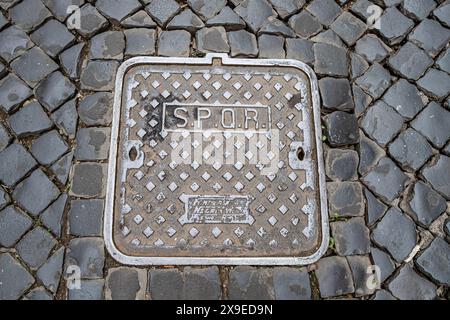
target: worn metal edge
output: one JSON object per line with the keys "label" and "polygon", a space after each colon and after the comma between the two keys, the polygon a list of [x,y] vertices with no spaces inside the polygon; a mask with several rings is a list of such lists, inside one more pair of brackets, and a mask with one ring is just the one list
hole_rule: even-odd
{"label": "worn metal edge", "polygon": [[[303,62],[292,59],[243,59],[231,58],[226,54],[210,53],[202,58],[158,57],[134,57],[122,63],[118,69],[115,82],[115,90],[108,169],[107,185],[104,214],[104,239],[107,250],[117,262],[128,265],[259,265],[265,265],[269,266],[278,265],[306,265],[316,262],[327,251],[329,239],[329,229],[325,174],[322,149],[322,133],[320,113],[320,104],[317,78],[311,68]],[[322,241],[317,251],[306,257],[146,257],[130,256],[123,253],[115,246],[113,236],[114,202],[117,154],[118,150],[118,137],[120,121],[121,105],[124,77],[129,68],[141,64],[212,64],[214,58],[220,58],[223,65],[287,66],[299,69],[308,76],[311,86],[316,144],[316,155],[318,170],[318,181],[321,212],[321,227]]]}

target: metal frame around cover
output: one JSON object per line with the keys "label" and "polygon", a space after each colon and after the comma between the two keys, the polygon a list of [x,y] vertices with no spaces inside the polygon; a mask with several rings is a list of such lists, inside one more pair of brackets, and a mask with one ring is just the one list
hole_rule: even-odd
{"label": "metal frame around cover", "polygon": [[[209,53],[204,58],[159,57],[137,57],[127,60],[119,67],[116,75],[110,150],[109,154],[108,175],[104,215],[104,237],[107,250],[116,261],[128,265],[268,265],[306,265],[316,262],[327,250],[329,238],[328,212],[322,148],[322,137],[319,94],[317,79],[312,69],[304,63],[293,59],[243,59],[229,58],[227,54]],[[118,250],[114,243],[113,235],[115,186],[116,178],[116,168],[118,148],[118,140],[122,102],[123,81],[126,73],[131,67],[144,64],[212,65],[215,58],[221,59],[222,65],[265,66],[294,67],[305,73],[309,77],[313,107],[315,136],[316,140],[316,151],[321,218],[321,230],[322,236],[321,243],[317,251],[306,257],[158,257],[129,256]]]}

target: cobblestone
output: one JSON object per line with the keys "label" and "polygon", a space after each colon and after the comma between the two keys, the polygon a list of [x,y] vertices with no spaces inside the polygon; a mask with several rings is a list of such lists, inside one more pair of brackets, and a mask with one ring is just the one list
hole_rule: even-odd
{"label": "cobblestone", "polygon": [[295,59],[311,64],[314,62],[314,57],[313,42],[308,40],[295,38],[295,39],[285,39],[286,47],[286,58],[291,59]]}
{"label": "cobblestone", "polygon": [[31,40],[25,32],[16,26],[12,26],[0,32],[0,56],[7,62],[9,62],[16,58],[25,52],[33,46],[33,42]]}
{"label": "cobblestone", "polygon": [[78,119],[78,115],[76,107],[76,102],[74,98],[64,104],[51,115],[51,117],[56,126],[67,136],[72,140],[75,136]]}
{"label": "cobblestone", "polygon": [[57,160],[68,150],[68,146],[65,142],[57,132],[55,129],[49,132],[42,135],[37,139],[36,139],[32,145],[31,150],[32,155],[43,165],[49,165]]}
{"label": "cobblestone", "polygon": [[47,130],[51,128],[53,124],[52,122],[44,111],[41,105],[38,102],[34,101],[24,106],[17,112],[13,114],[10,118],[10,122],[11,128],[16,135],[20,137],[30,135],[37,134]]}
{"label": "cobblestone", "polygon": [[103,128],[93,127],[91,128],[83,128],[78,131],[77,136],[77,146],[75,150],[75,158],[79,160],[104,160],[108,158],[109,149],[110,133],[110,128]]}
{"label": "cobblestone", "polygon": [[314,50],[315,60],[314,67],[316,72],[323,75],[338,76],[344,76],[344,77],[348,75],[348,69],[347,50],[343,48],[337,47],[331,44],[325,43],[315,43],[314,46]]}
{"label": "cobblestone", "polygon": [[267,300],[274,299],[274,289],[272,283],[272,279],[273,275],[271,271],[266,269],[261,269],[239,266],[230,271],[229,288],[229,298],[236,300],[242,299],[261,300]]}
{"label": "cobblestone", "polygon": [[0,253],[0,300],[15,300],[19,298],[35,281],[31,274],[15,259],[8,253]]}
{"label": "cobblestone", "polygon": [[16,144],[12,144],[9,146],[0,153],[0,179],[4,185],[10,187],[14,185],[28,173],[32,169],[37,165],[36,161],[34,159],[22,145]]}
{"label": "cobblestone", "polygon": [[402,132],[389,146],[389,152],[393,157],[396,160],[401,164],[404,169],[412,171],[418,170],[433,154],[432,149],[430,145],[423,136],[416,132],[415,130],[409,128]]}
{"label": "cobblestone", "polygon": [[433,300],[436,296],[436,286],[429,281],[420,276],[407,264],[401,268],[399,274],[395,277],[393,281],[389,283],[389,289],[394,296],[402,300]]}
{"label": "cobblestone", "polygon": [[404,189],[405,185],[408,180],[407,175],[402,172],[395,164],[393,161],[386,157],[383,157],[378,163],[375,168],[363,177],[362,180],[368,187],[372,191],[388,202],[392,202]]}
{"label": "cobblestone", "polygon": [[354,105],[349,81],[345,79],[338,79],[330,77],[326,77],[319,80],[319,87],[321,92],[322,102],[322,107],[331,110],[350,111],[354,109]]}
{"label": "cobblestone", "polygon": [[53,248],[58,242],[51,236],[49,232],[44,229],[40,227],[37,227],[25,235],[16,247],[17,251],[21,258],[31,269],[35,270],[39,268],[47,259],[50,253]]}
{"label": "cobblestone", "polygon": [[337,111],[325,117],[325,124],[328,135],[329,141],[332,146],[341,146],[345,145],[354,144],[358,142],[359,138],[358,125],[356,117],[352,114],[340,111]]}
{"label": "cobblestone", "polygon": [[64,193],[59,196],[57,200],[52,203],[40,216],[40,218],[45,227],[49,229],[54,234],[59,237],[61,236],[62,228],[62,219],[68,198],[67,194]]}
{"label": "cobblestone", "polygon": [[311,289],[310,280],[308,272],[304,269],[299,270],[295,268],[280,267],[273,270],[273,279],[275,294],[275,298],[278,300],[311,300]]}
{"label": "cobblestone", "polygon": [[189,56],[190,48],[191,36],[189,32],[181,30],[175,30],[173,31],[164,31],[160,33],[159,39],[158,54],[164,56]]}
{"label": "cobblestone", "polygon": [[201,19],[194,13],[190,9],[186,9],[176,16],[168,23],[167,28],[168,30],[175,29],[185,29],[189,31],[190,32],[194,32],[204,27],[205,25]]}
{"label": "cobblestone", "polygon": [[104,288],[105,282],[102,278],[97,280],[80,280],[80,289],[73,288],[68,290],[67,296],[69,300],[104,300]]}
{"label": "cobblestone", "polygon": [[315,272],[318,282],[321,297],[326,298],[338,296],[354,292],[355,288],[354,287],[351,271],[347,261],[344,257],[333,256],[331,257],[322,258],[317,264],[317,269]]}
{"label": "cobblestone", "polygon": [[408,256],[416,244],[417,240],[415,225],[413,221],[395,208],[390,208],[381,221],[377,225],[373,232],[372,237],[375,242],[382,247],[384,247],[393,257],[398,262],[400,262],[408,257]]}
{"label": "cobblestone", "polygon": [[394,273],[396,266],[389,255],[385,252],[377,248],[371,248],[371,255],[373,263],[379,267],[380,269],[380,282],[382,283]]}
{"label": "cobblestone", "polygon": [[3,247],[10,247],[14,246],[19,239],[27,232],[32,225],[32,220],[18,208],[13,206],[8,206],[0,212],[0,245]]}
{"label": "cobblestone", "polygon": [[327,188],[329,204],[329,212],[332,217],[336,215],[339,216],[349,217],[358,216],[363,216],[365,207],[364,202],[361,185],[357,182],[351,182],[345,181],[343,182],[331,182],[327,184]]}
{"label": "cobblestone", "polygon": [[54,294],[57,292],[59,286],[62,273],[63,262],[65,249],[62,247],[55,252],[39,269],[36,274],[37,278],[39,279],[46,288]]}
{"label": "cobblestone", "polygon": [[169,299],[176,300],[182,299],[189,300],[203,299],[204,300],[216,300],[221,298],[222,294],[220,286],[220,282],[219,273],[217,267],[212,267],[201,269],[196,269],[188,267],[181,272],[175,269],[163,270],[151,270],[149,273],[149,281],[148,279],[150,297],[155,300],[165,300]]}
{"label": "cobblestone", "polygon": [[147,280],[147,270],[123,267],[113,268],[109,269],[105,285],[105,298],[108,300],[144,300],[146,296]]}
{"label": "cobblestone", "polygon": [[326,173],[329,178],[333,180],[345,181],[348,180],[357,180],[357,169],[359,161],[358,153],[354,150],[338,149],[329,149],[326,153],[325,159],[325,163]]}
{"label": "cobblestone", "polygon": [[85,97],[79,102],[78,111],[79,116],[81,121],[88,126],[94,126],[98,125],[103,126],[110,125],[112,118],[113,94],[105,92],[100,92]]}
{"label": "cobblestone", "polygon": [[[286,54],[284,49],[284,45],[285,39],[282,37],[273,35],[263,34],[258,38],[259,56],[261,58],[285,58]],[[289,48],[288,41],[285,47]]]}
{"label": "cobblestone", "polygon": [[75,196],[84,198],[103,197],[105,193],[105,188],[104,179],[106,176],[106,165],[95,163],[81,163],[73,166],[72,173],[72,187],[70,191],[70,194]]}
{"label": "cobblestone", "polygon": [[370,249],[370,245],[369,232],[365,225],[364,219],[359,217],[355,217],[357,218],[352,218],[346,221],[331,222],[331,231],[334,241],[335,239],[336,250],[337,254],[343,256],[358,255],[369,253]]}
{"label": "cobblestone", "polygon": [[450,158],[446,156],[441,155],[436,157],[434,162],[431,164],[426,166],[422,169],[422,173],[425,178],[432,186],[435,190],[439,192],[448,200],[450,199],[450,175],[448,174],[450,171]]}
{"label": "cobblestone", "polygon": [[0,80],[0,107],[5,111],[9,113],[15,111],[16,107],[29,97],[33,93],[26,84],[17,77],[13,75],[9,75],[4,78]]}
{"label": "cobblestone", "polygon": [[71,79],[77,79],[80,74],[80,69],[79,67],[81,55],[85,45],[82,43],[73,46],[67,49],[60,54],[59,57],[61,64],[62,69],[64,70]]}
{"label": "cobblestone", "polygon": [[[103,277],[103,271],[105,258],[104,243],[101,238],[86,237],[88,238],[79,238],[71,240],[66,251],[65,266],[65,273],[68,273],[67,268],[72,265],[78,266],[80,269],[80,275],[82,279],[98,279]],[[83,288],[82,284],[81,288]]]}
{"label": "cobblestone", "polygon": [[256,38],[254,35],[244,30],[237,31],[232,31],[228,32],[228,37],[231,50],[231,57],[241,57],[243,56],[248,57],[256,57],[258,54],[258,48]]}
{"label": "cobblestone", "polygon": [[74,41],[74,35],[68,31],[68,29],[60,22],[56,20],[50,20],[37,30],[31,34],[31,40],[48,54],[49,56],[54,57],[57,55],[73,41]]}
{"label": "cobblestone", "polygon": [[134,29],[125,30],[124,32],[126,39],[126,47],[125,54],[130,56],[147,55],[153,55],[155,52],[155,30],[149,30],[142,28],[136,28]]}
{"label": "cobblestone", "polygon": [[69,213],[68,222],[69,220],[70,234],[76,236],[102,236],[103,208],[103,200],[94,199],[96,200],[75,200],[71,201],[71,207]]}

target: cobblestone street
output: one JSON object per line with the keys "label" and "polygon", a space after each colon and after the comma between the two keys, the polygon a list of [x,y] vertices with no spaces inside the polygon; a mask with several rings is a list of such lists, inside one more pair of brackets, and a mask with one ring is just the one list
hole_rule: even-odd
{"label": "cobblestone street", "polygon": [[[0,300],[105,299],[334,299],[418,300],[450,299],[450,0],[57,0],[0,0]],[[103,232],[106,187],[116,73],[120,65],[129,58],[142,56],[201,57],[210,52],[227,53],[230,57],[295,59],[310,65],[318,77],[330,230],[329,249],[318,262],[302,267],[272,266],[222,266],[142,267],[122,265],[113,259],[106,250]],[[77,265],[82,289],[75,289],[67,284]],[[72,29],[71,5],[79,7],[81,26]],[[382,284],[371,286],[373,265]]]}

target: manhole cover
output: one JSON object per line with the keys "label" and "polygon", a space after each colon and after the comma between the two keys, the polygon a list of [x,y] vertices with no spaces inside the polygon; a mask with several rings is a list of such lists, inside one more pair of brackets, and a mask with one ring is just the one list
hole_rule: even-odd
{"label": "manhole cover", "polygon": [[316,261],[324,252],[328,244],[328,227],[324,172],[322,158],[320,117],[316,79],[311,69],[302,63],[292,60],[264,60],[230,59],[226,55],[210,54],[203,58],[172,58],[142,57],[129,60],[122,65],[117,75],[105,218],[105,237],[109,251],[115,259],[125,264],[190,265],[225,264],[280,265],[306,264]]}

